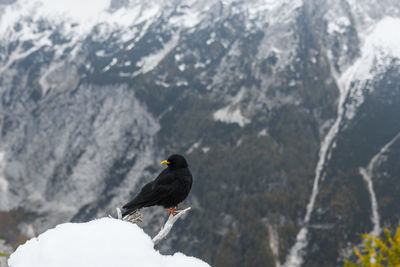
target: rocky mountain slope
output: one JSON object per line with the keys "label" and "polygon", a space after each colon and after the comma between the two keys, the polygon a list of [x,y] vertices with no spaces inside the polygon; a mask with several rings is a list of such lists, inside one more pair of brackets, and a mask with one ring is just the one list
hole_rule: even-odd
{"label": "rocky mountain slope", "polygon": [[[95,1],[3,0],[0,4],[0,220],[9,241],[13,243],[65,221],[85,221],[111,212],[137,192],[138,188],[162,169],[158,162],[171,153],[178,152],[187,155],[195,180],[190,199],[184,204],[193,206],[194,210],[163,246],[163,250],[179,250],[203,259],[215,266],[337,266],[360,241],[359,233],[368,232],[380,233],[382,226],[394,226],[399,222],[398,204],[399,174],[398,163],[400,123],[398,117],[400,104],[399,51],[400,5],[397,1],[352,0],[332,1],[300,0],[208,1],[172,0],[168,1],[110,0]],[[165,215],[159,208],[152,208],[145,212],[146,229],[151,232],[159,226]]]}

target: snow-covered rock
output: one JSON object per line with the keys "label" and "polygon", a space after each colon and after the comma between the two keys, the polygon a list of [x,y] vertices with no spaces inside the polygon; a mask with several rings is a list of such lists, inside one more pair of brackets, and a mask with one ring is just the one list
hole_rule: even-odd
{"label": "snow-covered rock", "polygon": [[152,267],[158,266],[171,267],[206,267],[210,265],[196,258],[187,256],[181,253],[176,253],[173,255],[162,255],[155,249],[151,239],[141,228],[134,224],[110,218],[102,218],[85,223],[67,223],[59,225],[28,241],[19,247],[10,257],[8,263],[10,267],[72,267],[87,267],[91,266],[96,267],[108,267],[112,266],[119,267],[129,266]]}

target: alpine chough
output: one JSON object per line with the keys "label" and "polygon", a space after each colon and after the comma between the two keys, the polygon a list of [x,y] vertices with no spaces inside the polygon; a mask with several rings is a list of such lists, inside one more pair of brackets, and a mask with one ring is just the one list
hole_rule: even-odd
{"label": "alpine chough", "polygon": [[166,164],[167,168],[162,171],[155,180],[145,185],[137,196],[132,200],[123,206],[122,215],[124,217],[135,212],[135,211],[144,207],[157,206],[162,206],[169,211],[168,215],[172,213],[173,215],[177,215],[176,207],[179,203],[186,199],[191,189],[192,183],[192,174],[188,168],[188,164],[184,157],[177,154],[175,154],[170,156],[167,160],[162,161],[161,164]]}

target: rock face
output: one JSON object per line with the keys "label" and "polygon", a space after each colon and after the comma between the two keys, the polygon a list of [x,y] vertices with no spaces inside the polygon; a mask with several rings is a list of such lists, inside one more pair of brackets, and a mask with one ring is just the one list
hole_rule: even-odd
{"label": "rock face", "polygon": [[[17,214],[20,232],[27,236],[66,221],[83,221],[109,213],[136,193],[139,186],[151,179],[161,170],[157,163],[172,152],[186,153],[195,179],[189,203],[196,209],[161,249],[179,250],[206,260],[214,266],[248,266],[284,264],[288,266],[337,266],[360,241],[359,233],[369,232],[384,225],[396,225],[399,219],[398,210],[399,142],[396,137],[400,131],[400,79],[399,52],[400,4],[396,1],[318,1],[314,0],[278,1],[189,1],[86,1],[83,5],[77,1],[18,0],[0,2],[0,210]],[[160,209],[147,210],[146,228],[151,232],[159,225]]]}

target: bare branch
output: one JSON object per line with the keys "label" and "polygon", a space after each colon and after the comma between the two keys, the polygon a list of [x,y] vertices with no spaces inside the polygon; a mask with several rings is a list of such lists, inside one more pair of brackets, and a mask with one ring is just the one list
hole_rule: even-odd
{"label": "bare branch", "polygon": [[140,210],[137,210],[133,213],[127,215],[123,217],[122,218],[122,213],[120,208],[116,208],[117,212],[117,217],[120,221],[121,220],[133,223],[135,224],[139,222],[143,222],[142,213],[141,215]]}
{"label": "bare branch", "polygon": [[[178,211],[179,213],[175,215],[170,214],[167,221],[161,229],[159,233],[152,239],[153,243],[156,244],[160,242],[161,240],[167,236],[175,222],[184,215],[192,208],[190,207],[187,208],[183,210]],[[117,208],[116,207],[117,212],[117,216],[119,220],[127,221],[133,223],[143,222],[142,221],[142,216],[139,210],[135,212],[124,217],[122,217],[121,209]],[[112,218],[110,215],[108,216]]]}
{"label": "bare branch", "polygon": [[160,231],[152,240],[154,244],[156,244],[160,241],[167,236],[171,229],[174,223],[181,217],[191,209],[191,207],[186,208],[186,209],[179,211],[180,212],[176,215],[175,216],[171,214],[168,219],[164,226],[165,227],[162,227]]}

